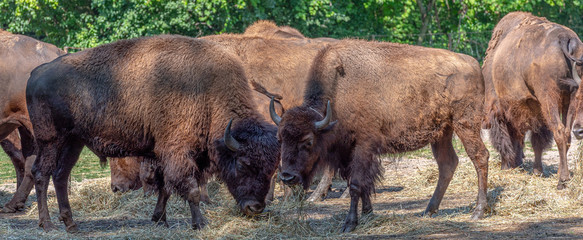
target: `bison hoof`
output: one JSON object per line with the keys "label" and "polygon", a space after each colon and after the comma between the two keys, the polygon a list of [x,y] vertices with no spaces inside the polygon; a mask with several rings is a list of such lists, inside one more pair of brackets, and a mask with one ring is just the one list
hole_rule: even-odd
{"label": "bison hoof", "polygon": [[78,226],[77,228],[77,224],[73,224],[71,225],[66,227],[66,231],[69,233],[78,233],[79,231]]}
{"label": "bison hoof", "polygon": [[165,220],[161,221],[156,221],[157,226],[160,226],[169,227],[169,225],[167,221]]}
{"label": "bison hoof", "polygon": [[57,227],[50,221],[46,221],[44,222],[39,224],[40,228],[41,226],[45,232],[49,232],[57,229]]}
{"label": "bison hoof", "polygon": [[319,194],[315,194],[313,193],[307,200],[307,201],[314,202],[319,202],[324,200],[324,198]]}
{"label": "bison hoof", "polygon": [[346,222],[343,226],[341,230],[342,233],[346,233],[351,232],[355,229],[358,223],[359,222]]}
{"label": "bison hoof", "polygon": [[567,183],[565,182],[560,181],[557,186],[558,191],[559,190],[562,190],[566,188],[567,187]]}
{"label": "bison hoof", "polygon": [[426,210],[420,215],[423,217],[431,217],[438,212],[436,211],[438,210]]}
{"label": "bison hoof", "polygon": [[9,206],[8,204],[4,206],[4,207],[0,212],[3,213],[14,213],[18,211],[14,206]]}
{"label": "bison hoof", "polygon": [[193,223],[192,225],[192,229],[195,230],[199,230],[205,227],[206,224],[202,221],[198,223]]}
{"label": "bison hoof", "polygon": [[484,211],[476,211],[472,214],[471,219],[473,221],[475,221],[483,218],[484,216]]}

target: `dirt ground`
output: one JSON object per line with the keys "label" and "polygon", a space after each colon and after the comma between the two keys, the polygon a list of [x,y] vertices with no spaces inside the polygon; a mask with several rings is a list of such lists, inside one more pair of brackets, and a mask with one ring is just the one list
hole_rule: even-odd
{"label": "dirt ground", "polygon": [[[72,184],[70,197],[75,219],[79,226],[80,233],[68,234],[57,218],[57,207],[54,192],[49,194],[51,217],[60,230],[45,233],[37,226],[38,219],[34,193],[27,203],[29,207],[23,212],[15,214],[0,214],[0,235],[5,239],[33,239],[40,238],[63,239],[109,238],[168,239],[199,238],[204,239],[286,239],[292,238],[327,239],[382,239],[386,238],[429,239],[536,239],[540,238],[583,239],[583,216],[581,182],[580,176],[575,172],[567,190],[556,190],[558,161],[556,147],[546,151],[543,157],[545,176],[541,177],[532,174],[532,151],[527,147],[524,168],[500,172],[499,156],[491,150],[488,194],[490,210],[483,220],[470,221],[477,194],[477,183],[475,171],[469,159],[460,151],[460,164],[440,207],[438,214],[431,217],[420,217],[436,187],[437,169],[428,149],[405,156],[384,157],[381,162],[385,168],[384,179],[377,186],[373,201],[374,214],[360,217],[359,225],[354,232],[346,234],[339,233],[349,206],[349,199],[339,199],[346,186],[345,181],[334,179],[332,190],[324,201],[318,202],[297,201],[298,194],[288,199],[283,199],[283,193],[278,186],[277,199],[267,209],[268,213],[253,219],[241,216],[233,200],[222,185],[216,182],[209,184],[209,192],[214,203],[201,206],[209,223],[203,231],[190,230],[190,215],[186,203],[173,196],[168,207],[169,228],[155,225],[149,221],[156,200],[154,196],[144,197],[140,191],[123,194],[113,194],[109,189],[109,179],[89,180]],[[0,203],[6,203],[13,194],[14,185],[5,185],[0,188]],[[572,172],[575,168],[575,154],[577,146],[575,142],[569,152],[569,166]]]}

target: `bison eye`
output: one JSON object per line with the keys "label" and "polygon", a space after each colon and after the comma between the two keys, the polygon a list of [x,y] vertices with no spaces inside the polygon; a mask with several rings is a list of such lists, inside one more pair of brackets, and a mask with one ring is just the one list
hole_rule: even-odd
{"label": "bison eye", "polygon": [[304,147],[308,149],[311,149],[313,145],[313,139],[309,139],[304,142]]}

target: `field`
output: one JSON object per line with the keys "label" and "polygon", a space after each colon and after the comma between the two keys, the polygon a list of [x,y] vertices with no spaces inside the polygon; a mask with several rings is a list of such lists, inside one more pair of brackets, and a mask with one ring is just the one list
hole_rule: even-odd
{"label": "field", "polygon": [[[141,190],[123,194],[112,194],[109,185],[109,168],[101,169],[97,158],[85,150],[74,170],[70,195],[74,218],[79,225],[80,233],[68,234],[57,218],[58,209],[54,192],[49,192],[49,208],[53,222],[61,229],[47,233],[39,229],[35,194],[30,197],[25,211],[17,214],[0,214],[0,236],[5,239],[84,239],[88,238],[155,239],[234,239],[343,238],[351,239],[404,238],[441,239],[546,238],[583,238],[583,217],[581,181],[581,171],[576,170],[577,146],[575,141],[569,152],[569,164],[573,177],[566,190],[556,190],[558,161],[556,147],[546,151],[543,160],[545,175],[541,177],[532,174],[532,150],[527,146],[524,168],[501,172],[499,156],[490,148],[489,183],[488,195],[490,209],[485,219],[477,221],[470,221],[477,192],[477,182],[475,170],[457,140],[456,149],[460,157],[460,163],[442,203],[438,214],[432,217],[421,217],[420,213],[424,210],[434,190],[438,176],[437,166],[431,158],[431,151],[427,148],[400,156],[383,156],[382,161],[385,168],[384,179],[378,185],[373,200],[374,214],[360,217],[360,224],[354,232],[346,234],[338,233],[348,209],[349,199],[338,199],[346,185],[342,180],[335,180],[329,197],[323,201],[314,203],[299,200],[304,194],[301,189],[294,189],[295,194],[285,200],[278,184],[277,199],[267,208],[268,212],[254,218],[245,217],[239,213],[234,201],[223,185],[215,180],[208,185],[212,204],[202,204],[202,211],[208,221],[207,227],[200,231],[190,230],[190,215],[187,204],[173,195],[167,210],[170,227],[157,226],[149,221],[156,201],[155,196],[144,196]],[[0,155],[0,203],[6,203],[10,198],[15,188],[13,168],[5,155]]]}

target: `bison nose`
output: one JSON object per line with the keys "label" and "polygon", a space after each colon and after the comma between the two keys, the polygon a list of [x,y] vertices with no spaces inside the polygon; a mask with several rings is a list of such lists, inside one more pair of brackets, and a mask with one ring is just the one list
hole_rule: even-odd
{"label": "bison nose", "polygon": [[111,184],[111,188],[114,193],[118,192],[122,192],[123,193],[128,191],[131,189],[127,186],[117,185]]}
{"label": "bison nose", "polygon": [[261,213],[264,210],[265,206],[266,205],[256,201],[247,201],[242,205],[243,211],[246,215],[251,216]]}
{"label": "bison nose", "polygon": [[111,184],[111,188],[114,193],[115,193],[121,190],[117,185],[115,185]]}
{"label": "bison nose", "polygon": [[285,184],[289,185],[293,185],[297,183],[298,183],[299,177],[297,177],[297,175],[287,172],[283,172],[280,176],[280,178]]}
{"label": "bison nose", "polygon": [[583,128],[579,127],[580,126],[575,126],[575,127],[572,132],[573,132],[574,136],[579,140],[583,139]]}

